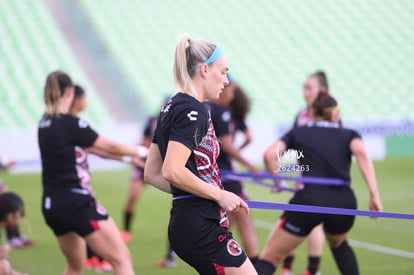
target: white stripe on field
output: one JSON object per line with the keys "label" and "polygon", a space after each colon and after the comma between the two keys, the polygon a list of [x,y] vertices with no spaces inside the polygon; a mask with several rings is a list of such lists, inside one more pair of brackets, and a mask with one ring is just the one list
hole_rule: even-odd
{"label": "white stripe on field", "polygon": [[[350,239],[348,240],[351,246],[369,250],[380,253],[387,254],[391,255],[405,258],[414,259],[414,253],[412,252],[396,249],[384,246],[353,240]],[[263,220],[254,220],[255,227],[270,230],[274,228],[275,224],[275,223],[268,222]]]}
{"label": "white stripe on field", "polygon": [[348,240],[351,246],[365,249],[385,254],[387,254],[402,257],[412,259],[414,259],[414,253],[412,252],[405,251],[388,247],[359,241],[355,240]]}

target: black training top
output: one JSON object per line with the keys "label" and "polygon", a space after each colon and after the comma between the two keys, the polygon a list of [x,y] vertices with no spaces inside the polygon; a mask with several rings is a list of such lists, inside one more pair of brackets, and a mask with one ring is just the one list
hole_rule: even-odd
{"label": "black training top", "polygon": [[87,194],[92,194],[88,164],[88,151],[86,148],[91,147],[99,135],[91,129],[86,121],[68,114],[62,114],[57,117],[53,117],[46,115],[43,116],[39,124],[38,133],[38,141],[41,155],[42,165],[42,179],[44,192],[57,190],[62,190]]}
{"label": "black training top", "polygon": [[[165,159],[167,148],[169,141],[176,141],[188,147],[191,151],[191,155],[187,161],[186,166],[193,174],[208,184],[212,184],[218,188],[223,189],[219,175],[216,160],[219,153],[219,147],[210,115],[205,105],[201,103],[193,97],[184,93],[176,93],[162,108],[159,117],[153,141],[158,145],[163,160]],[[222,211],[216,202],[196,197],[172,185],[171,190],[176,203],[191,210],[201,216],[222,220],[226,220],[224,211]],[[189,199],[179,199],[184,197]]]}
{"label": "black training top", "polygon": [[[153,140],[154,143],[158,144],[161,155],[164,161],[169,141],[176,141],[188,147],[192,152],[187,162],[186,166],[191,172],[204,181],[221,188],[221,182],[218,173],[218,167],[216,161],[219,151],[219,147],[212,122],[207,108],[193,97],[183,93],[177,93],[162,108]],[[189,193],[172,186],[172,194],[175,196],[185,195]]]}
{"label": "black training top", "polygon": [[[210,111],[212,120],[216,134],[219,139],[223,136],[230,135],[234,138],[235,132],[235,125],[232,120],[231,113],[229,108],[212,102],[206,102],[205,104],[207,105]],[[232,170],[232,162],[231,158],[224,150],[220,150],[220,153],[217,160],[218,165],[220,170]]]}
{"label": "black training top", "polygon": [[307,176],[333,178],[337,178],[350,181],[350,169],[352,153],[350,149],[350,144],[353,139],[362,137],[354,130],[343,128],[337,123],[333,123],[326,121],[312,121],[301,127],[296,127],[291,130],[281,138],[285,143],[288,149],[294,149],[298,151],[298,160],[300,165],[309,165],[309,171],[302,171],[303,176]]}

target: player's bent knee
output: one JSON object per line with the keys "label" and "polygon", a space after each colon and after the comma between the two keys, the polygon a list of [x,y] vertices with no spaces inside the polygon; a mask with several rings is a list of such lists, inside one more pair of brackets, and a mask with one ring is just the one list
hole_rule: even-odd
{"label": "player's bent knee", "polygon": [[347,240],[347,235],[345,234],[341,235],[326,235],[326,238],[328,243],[330,247],[334,249],[340,246],[343,242]]}

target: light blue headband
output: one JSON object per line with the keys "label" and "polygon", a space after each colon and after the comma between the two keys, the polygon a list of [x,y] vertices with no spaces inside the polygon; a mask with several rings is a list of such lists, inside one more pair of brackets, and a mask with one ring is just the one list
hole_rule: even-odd
{"label": "light blue headband", "polygon": [[[216,61],[224,56],[224,53],[222,49],[218,46],[216,46],[216,47],[211,55],[203,64],[207,64],[208,65]],[[200,64],[189,69],[188,70],[189,73],[193,72],[199,68],[200,66]]]}
{"label": "light blue headband", "polygon": [[211,55],[211,56],[203,63],[208,65],[223,57],[224,56],[224,52],[223,51],[220,47],[216,46],[216,47]]}

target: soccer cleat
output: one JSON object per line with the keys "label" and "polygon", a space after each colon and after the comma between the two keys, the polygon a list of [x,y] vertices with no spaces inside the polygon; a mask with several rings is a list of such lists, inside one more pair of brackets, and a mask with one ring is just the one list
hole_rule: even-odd
{"label": "soccer cleat", "polygon": [[93,257],[86,259],[84,264],[84,268],[87,270],[95,270],[100,267],[100,262],[98,257],[97,256],[93,256]]}
{"label": "soccer cleat", "polygon": [[22,236],[18,237],[14,237],[8,240],[9,245],[13,248],[23,248],[28,247],[32,245],[33,245],[33,241],[30,240]]}
{"label": "soccer cleat", "polygon": [[283,268],[280,274],[281,275],[293,275],[290,269],[286,268]]}
{"label": "soccer cleat", "polygon": [[177,265],[177,263],[175,259],[173,258],[167,258],[169,257],[165,258],[161,260],[157,263],[158,266],[164,268],[175,268]]}
{"label": "soccer cleat", "polygon": [[[100,262],[100,270],[98,271],[104,272],[113,272],[114,270],[112,266],[107,260],[104,260]],[[97,271],[99,270],[95,270]]]}
{"label": "soccer cleat", "polygon": [[123,230],[120,232],[121,236],[121,237],[124,242],[124,243],[128,243],[131,239],[132,237],[131,232],[130,232],[126,230]]}
{"label": "soccer cleat", "polygon": [[84,265],[84,269],[88,270],[92,270],[93,269],[93,265],[90,259],[86,259]]}

